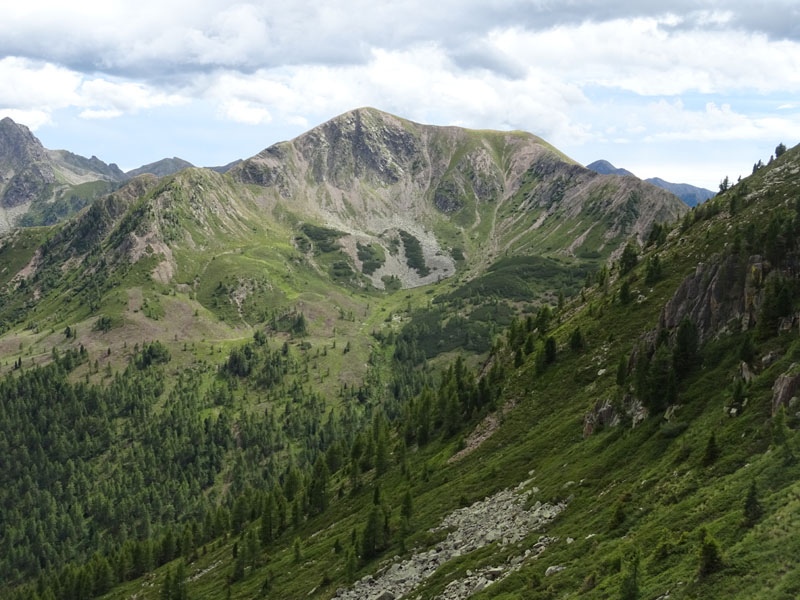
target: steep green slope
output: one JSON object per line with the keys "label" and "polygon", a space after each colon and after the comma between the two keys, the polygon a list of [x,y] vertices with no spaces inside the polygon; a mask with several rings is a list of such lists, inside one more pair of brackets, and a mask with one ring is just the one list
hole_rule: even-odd
{"label": "steep green slope", "polygon": [[[560,597],[791,598],[800,584],[785,553],[795,549],[796,489],[796,321],[800,149],[792,150],[672,226],[659,224],[672,209],[636,195],[646,188],[604,193],[615,181],[587,176],[546,149],[512,197],[523,206],[481,236],[427,196],[394,194],[384,179],[401,173],[404,141],[386,163],[379,145],[365,159],[351,146],[325,146],[342,124],[333,123],[313,143],[297,140],[266,152],[314,158],[322,184],[310,169],[265,170],[266,155],[241,166],[288,177],[286,198],[272,185],[194,168],[160,179],[142,175],[63,224],[16,233],[0,249],[1,298],[0,455],[10,457],[0,485],[0,576],[4,596],[24,598],[179,598],[323,598],[370,597],[413,589],[412,597],[541,598]],[[510,138],[530,141],[528,135],[435,130],[398,120],[413,140],[457,140],[436,156],[456,166],[476,148],[491,148],[512,171]],[[434,274],[429,284],[393,292],[376,289],[369,279],[393,260],[420,279]],[[427,242],[452,233],[471,243],[452,250],[455,275],[438,281]],[[385,217],[371,208],[412,201],[426,227],[396,223],[392,231],[365,228]],[[345,187],[357,184],[363,205],[347,205]],[[432,530],[444,521],[453,531]]]}
{"label": "steep green slope", "polygon": [[[30,478],[13,476],[4,503],[4,579],[13,585],[44,567],[38,586],[16,588],[19,597],[72,597],[329,598],[355,584],[352,598],[395,595],[398,578],[415,583],[412,596],[459,598],[481,586],[474,598],[624,597],[629,598],[794,598],[800,585],[791,557],[796,549],[798,453],[792,398],[797,382],[796,277],[800,149],[796,148],[690,214],[673,231],[654,232],[646,249],[586,278],[581,291],[550,311],[515,303],[473,306],[473,295],[453,280],[440,288],[440,302],[428,305],[424,288],[405,297],[363,300],[379,306],[359,331],[372,334],[366,375],[357,387],[339,385],[326,399],[313,392],[320,364],[335,355],[350,363],[358,330],[322,343],[302,335],[315,325],[299,315],[275,318],[275,325],[224,356],[198,356],[189,372],[176,354],[150,347],[130,353],[131,365],[108,393],[71,382],[65,371],[86,368],[90,380],[101,377],[92,352],[59,355],[60,372],[25,368],[3,383],[3,454],[31,463]],[[464,318],[499,323],[525,309],[495,340],[486,362],[474,371],[458,359],[440,376],[426,359],[432,310],[445,302],[445,320]],[[521,523],[526,514],[536,515],[541,527],[479,538],[481,530],[502,531],[501,518]],[[307,229],[310,256],[316,246],[335,243],[337,232]],[[48,389],[66,399],[34,412],[28,405]],[[152,206],[170,206],[169,183],[151,189]],[[73,424],[44,443],[42,422]],[[434,530],[448,515],[460,541]],[[200,212],[191,239],[200,241],[209,216]],[[494,495],[523,483],[531,496],[514,502],[516,492]],[[69,455],[78,474],[53,469]],[[142,238],[165,223],[148,218],[153,230],[131,229]],[[87,393],[97,408],[87,413],[71,409],[86,404]],[[47,524],[60,513],[69,516],[57,530]],[[522,261],[523,269],[554,268]],[[220,227],[235,233],[236,218]],[[350,322],[345,309],[336,325]],[[105,482],[90,493],[90,480]]]}

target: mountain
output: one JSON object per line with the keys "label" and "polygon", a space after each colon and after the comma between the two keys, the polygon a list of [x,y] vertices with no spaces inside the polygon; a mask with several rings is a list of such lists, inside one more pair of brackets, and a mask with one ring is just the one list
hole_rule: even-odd
{"label": "mountain", "polygon": [[225,165],[221,166],[207,167],[209,169],[222,174],[226,173],[232,168],[236,166],[243,161],[241,159],[237,159]]}
{"label": "mountain", "polygon": [[617,168],[609,162],[605,160],[597,160],[588,165],[587,168],[601,174],[611,174],[623,176],[634,176],[633,173],[623,168]]}
{"label": "mountain", "polygon": [[631,177],[593,174],[531,134],[432,127],[361,108],[261,152],[224,174],[193,167],[165,177],[143,174],[98,199],[61,224],[14,230],[0,245],[0,451],[8,466],[0,471],[0,595],[15,600],[83,598],[340,598],[679,598],[795,597],[798,583],[789,559],[796,545],[799,422],[793,407],[798,374],[798,212],[800,147],[792,148],[728,190],[691,210],[667,192]]}
{"label": "mountain", "polygon": [[701,188],[687,184],[681,184],[671,183],[658,178],[650,178],[645,180],[676,195],[689,206],[693,207],[706,201],[714,196],[715,192],[707,189]]}
{"label": "mountain", "polygon": [[[660,178],[647,178],[645,181],[670,192],[679,198],[686,204],[691,207],[704,202],[715,195],[715,192],[688,184],[668,182]],[[587,168],[601,174],[614,174],[624,176],[634,176],[634,174],[625,169],[615,167],[609,162],[605,160],[598,160],[586,166]]]}
{"label": "mountain", "polygon": [[[653,186],[632,179],[601,177],[572,161],[535,136],[522,132],[471,131],[454,127],[436,127],[417,124],[367,107],[346,113],[289,142],[278,143],[230,170],[232,179],[263,187],[269,204],[279,205],[291,198],[291,210],[297,214],[311,216],[345,232],[371,233],[369,242],[381,246],[388,257],[395,255],[388,246],[400,231],[408,231],[421,241],[425,260],[437,272],[418,279],[406,272],[404,282],[426,283],[453,272],[454,264],[448,257],[453,251],[486,265],[504,253],[522,252],[563,256],[593,258],[614,254],[632,234],[643,240],[653,223],[677,219],[684,211],[682,205]],[[379,286],[380,269],[372,280]]]}
{"label": "mountain", "polygon": [[17,220],[27,217],[30,222],[25,224],[50,224],[59,218],[73,213],[92,199],[111,190],[117,182],[124,180],[125,176],[115,164],[107,164],[93,156],[88,159],[63,150],[46,150],[28,128],[7,117],[0,120],[0,233],[8,231]]}
{"label": "mountain", "polygon": [[144,174],[153,174],[160,177],[173,174],[183,170],[195,166],[188,162],[177,157],[165,158],[155,162],[147,164],[135,169],[131,170],[126,173],[126,177],[135,177]]}

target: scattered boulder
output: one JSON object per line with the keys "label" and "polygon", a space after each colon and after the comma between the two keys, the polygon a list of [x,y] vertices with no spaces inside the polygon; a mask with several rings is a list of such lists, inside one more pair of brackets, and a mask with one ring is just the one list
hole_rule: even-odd
{"label": "scattered boulder", "polygon": [[547,568],[545,572],[545,576],[550,576],[554,574],[558,573],[566,569],[566,567],[562,565],[552,565]]}
{"label": "scattered boulder", "polygon": [[788,407],[791,399],[794,395],[800,385],[800,366],[796,363],[792,363],[788,370],[779,376],[773,384],[772,415],[776,414],[781,406]]}
{"label": "scattered boulder", "polygon": [[782,355],[779,353],[773,351],[764,356],[761,361],[763,368],[767,368],[776,362]]}
{"label": "scattered boulder", "polygon": [[746,383],[750,383],[755,377],[755,375],[750,368],[746,361],[741,361],[739,369],[739,373],[742,380]]}

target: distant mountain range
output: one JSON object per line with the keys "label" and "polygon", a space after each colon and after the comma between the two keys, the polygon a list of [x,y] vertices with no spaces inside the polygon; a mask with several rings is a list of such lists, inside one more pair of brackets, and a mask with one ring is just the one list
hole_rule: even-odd
{"label": "distant mountain range", "polygon": [[[0,233],[8,230],[15,224],[24,226],[49,225],[70,216],[97,198],[112,191],[129,179],[145,174],[151,174],[162,177],[193,167],[192,163],[177,157],[167,158],[124,172],[114,163],[106,163],[95,156],[87,158],[65,150],[46,149],[28,128],[7,117],[0,120]],[[224,173],[242,161],[238,159],[224,166],[208,167],[219,173]]]}
{"label": "distant mountain range", "polygon": [[[644,180],[650,183],[674,194],[690,207],[693,207],[713,197],[716,193],[710,190],[683,183],[675,183],[669,182],[657,177]],[[635,176],[633,173],[623,168],[617,168],[608,161],[602,159],[593,162],[586,167],[600,174],[611,174],[623,176]]]}
{"label": "distant mountain range", "polygon": [[178,157],[165,158],[155,162],[147,164],[135,169],[131,170],[125,174],[129,177],[133,177],[147,173],[155,175],[160,177],[173,174],[187,168],[195,167],[193,164]]}

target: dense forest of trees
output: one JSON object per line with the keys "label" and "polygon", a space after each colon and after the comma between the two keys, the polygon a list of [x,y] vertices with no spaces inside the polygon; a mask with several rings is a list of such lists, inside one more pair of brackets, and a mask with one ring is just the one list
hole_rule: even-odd
{"label": "dense forest of trees", "polygon": [[[221,535],[248,533],[238,544],[232,579],[241,578],[268,543],[299,528],[306,519],[327,509],[335,494],[354,492],[389,469],[391,457],[403,463],[408,445],[424,445],[437,436],[449,437],[493,407],[504,374],[499,360],[479,379],[458,359],[437,376],[418,347],[419,335],[411,329],[399,335],[376,336],[391,367],[388,382],[380,377],[380,358],[360,386],[342,386],[336,411],[308,385],[308,349],[271,340],[259,330],[252,341],[232,350],[218,371],[203,362],[181,372],[170,386],[165,379],[170,352],[158,341],[135,349],[128,367],[101,386],[75,381],[70,372],[90,358],[84,349],[57,355],[49,366],[14,370],[0,380],[0,452],[9,460],[0,482],[0,579],[17,589],[18,598],[89,599],[178,557],[189,559],[205,544]],[[381,503],[376,490],[376,506],[351,552],[361,560],[369,560],[388,545],[390,509]],[[180,574],[171,572],[164,584],[172,598],[179,594]],[[546,309],[527,325],[545,331]],[[524,322],[512,321],[512,330],[529,331]],[[521,334],[511,334],[516,346],[527,338]]]}

